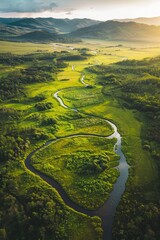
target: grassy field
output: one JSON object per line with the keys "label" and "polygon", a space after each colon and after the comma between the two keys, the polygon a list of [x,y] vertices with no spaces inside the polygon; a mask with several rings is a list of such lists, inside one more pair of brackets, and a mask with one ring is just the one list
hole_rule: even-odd
{"label": "grassy field", "polygon": [[81,65],[81,69],[86,65],[90,64],[94,64],[101,63],[108,64],[119,61],[126,58],[131,59],[141,59],[150,57],[154,57],[160,54],[160,43],[154,43],[148,42],[144,43],[140,42],[110,42],[95,40],[88,40],[84,39],[82,43],[68,44],[55,44],[57,43],[49,44],[45,44],[25,43],[21,43],[2,41],[0,43],[0,52],[2,53],[9,52],[17,54],[25,54],[37,52],[42,51],[54,52],[55,51],[65,51],[76,52],[76,48],[88,48],[90,52],[94,57],[89,58],[87,61],[77,63],[73,62],[79,68]]}
{"label": "grassy field", "polygon": [[[140,185],[145,186],[152,182],[157,181],[158,177],[158,171],[156,165],[147,151],[143,150],[142,147],[141,133],[142,123],[139,118],[137,120],[137,115],[133,111],[121,108],[121,106],[114,99],[106,98],[106,102],[99,106],[99,105],[94,107],[85,109],[85,112],[95,115],[104,117],[116,123],[123,137],[123,148],[126,154],[129,164],[135,164],[135,175],[133,183],[135,187]],[[149,190],[152,191],[152,188]]]}
{"label": "grassy field", "polygon": [[100,89],[95,88],[91,89],[87,88],[80,87],[82,88],[71,89],[62,91],[59,95],[65,99],[65,101],[66,105],[71,106],[76,108],[80,108],[91,105],[95,105],[103,102],[104,100],[103,96]]}
{"label": "grassy field", "polygon": [[[73,138],[63,139],[51,144],[51,145],[36,153],[32,158],[32,165],[37,169],[55,179],[61,184],[67,193],[70,198],[79,205],[89,209],[93,209],[97,208],[102,205],[112,189],[112,185],[116,180],[118,175],[118,171],[112,168],[118,164],[117,158],[113,151],[113,141],[101,138],[95,137],[71,137]],[[104,168],[100,169],[99,168],[104,162]]]}
{"label": "grassy field", "polygon": [[[113,131],[108,123],[104,120],[98,119],[100,118],[88,117],[85,116],[77,119],[72,119],[66,118],[66,121],[62,120],[59,122],[59,126],[56,136],[61,137],[67,134],[69,135],[74,134],[93,134],[101,136],[107,136],[111,135]],[[75,116],[76,118],[76,115]]]}
{"label": "grassy field", "polygon": [[51,52],[53,51],[53,47],[51,45],[43,44],[27,43],[8,42],[4,41],[0,41],[0,53],[4,53],[9,52],[15,54],[28,54],[38,52],[44,51]]}

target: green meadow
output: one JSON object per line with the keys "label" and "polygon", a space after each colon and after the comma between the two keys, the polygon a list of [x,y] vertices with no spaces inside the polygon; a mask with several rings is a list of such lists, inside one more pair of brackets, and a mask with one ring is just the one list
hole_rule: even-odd
{"label": "green meadow", "polygon": [[107,197],[112,188],[112,184],[116,181],[118,175],[118,171],[112,168],[118,164],[118,157],[114,154],[113,149],[113,141],[101,138],[95,137],[82,137],[77,135],[77,137],[72,137],[65,139],[61,139],[38,152],[32,157],[31,164],[37,169],[44,173],[53,178],[60,183],[71,199],[78,204],[88,209],[95,209],[102,205]]}

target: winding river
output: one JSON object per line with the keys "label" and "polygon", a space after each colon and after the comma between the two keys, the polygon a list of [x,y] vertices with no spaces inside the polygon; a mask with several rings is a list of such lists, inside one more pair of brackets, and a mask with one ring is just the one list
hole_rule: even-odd
{"label": "winding river", "polygon": [[[116,138],[117,140],[115,146],[114,144],[114,149],[115,153],[119,155],[120,157],[118,168],[120,174],[117,181],[114,185],[113,191],[110,193],[109,197],[106,201],[103,206],[95,210],[87,210],[73,202],[68,196],[59,183],[33,167],[30,163],[32,157],[34,153],[54,142],[60,141],[61,139],[68,138],[73,138],[82,136],[89,137],[97,137],[96,134],[77,134],[61,138],[57,138],[56,140],[50,140],[44,145],[29,154],[25,161],[26,166],[30,171],[39,176],[45,181],[57,190],[59,194],[65,203],[67,205],[76,211],[86,214],[90,216],[99,216],[102,220],[103,236],[103,240],[112,240],[112,228],[115,215],[116,209],[121,199],[121,197],[125,190],[125,185],[128,178],[128,172],[129,166],[124,155],[122,151],[122,146],[121,137],[117,129],[116,125],[106,119],[106,121],[110,124],[114,131],[112,135],[105,138],[111,139]],[[74,111],[78,112],[78,110],[74,108],[69,108],[58,95],[63,89],[56,92],[54,96],[62,107]],[[82,83],[85,87],[89,85],[84,82],[85,77],[84,75],[80,78]],[[101,138],[105,136],[97,136]]]}

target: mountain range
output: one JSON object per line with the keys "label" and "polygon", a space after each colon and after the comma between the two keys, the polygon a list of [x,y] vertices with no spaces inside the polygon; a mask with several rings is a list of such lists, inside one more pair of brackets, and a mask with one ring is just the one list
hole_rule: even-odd
{"label": "mountain range", "polygon": [[[131,19],[117,20],[102,22],[94,20],[88,19],[66,19],[44,18],[5,18],[0,18],[0,39],[3,40],[20,41],[43,42],[59,41],[61,42],[78,41],[74,39],[89,38],[116,41],[160,41],[160,26],[151,25],[151,23],[160,21],[160,17],[155,18],[145,18]],[[140,23],[135,21],[141,21],[148,22],[148,24]]]}
{"label": "mountain range", "polygon": [[99,21],[88,19],[65,19],[45,18],[29,18],[15,19],[15,20],[12,18],[0,18],[0,23],[1,25],[5,25],[6,28],[10,27],[15,28],[19,28],[19,29],[23,28],[25,30],[23,31],[40,30],[44,30],[48,31],[52,33],[62,34],[63,33],[68,33],[76,30],[80,28],[87,27],[101,22]]}
{"label": "mountain range", "polygon": [[153,26],[145,24],[138,23],[132,22],[125,22],[111,21],[107,21],[95,25],[79,29],[70,33],[69,35],[70,37],[79,38],[85,38],[100,39],[112,41],[160,41],[160,26]]}
{"label": "mountain range", "polygon": [[115,21],[124,22],[133,22],[146,24],[151,25],[155,25],[160,26],[160,17],[154,17],[150,18],[142,18],[128,19],[115,19]]}
{"label": "mountain range", "polygon": [[0,18],[0,38],[1,40],[24,41],[43,42],[43,41],[47,42],[52,41],[62,41],[67,42],[71,40],[67,40],[68,36],[64,36],[62,35],[76,30],[78,30],[77,29],[93,25],[99,23],[100,21],[93,20],[89,19],[72,19],[74,20],[66,19],[44,18],[21,18],[23,19],[15,18]]}

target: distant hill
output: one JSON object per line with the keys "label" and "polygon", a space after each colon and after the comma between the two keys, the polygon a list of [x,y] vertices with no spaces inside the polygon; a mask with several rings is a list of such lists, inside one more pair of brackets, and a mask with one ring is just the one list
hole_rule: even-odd
{"label": "distant hill", "polygon": [[59,29],[59,31],[64,33],[68,32],[68,33],[76,30],[82,28],[94,25],[100,23],[101,21],[94,20],[88,19],[84,18],[86,19],[52,19],[52,20],[54,23],[55,28]]}
{"label": "distant hill", "polygon": [[2,38],[14,36],[18,36],[25,33],[29,32],[29,29],[27,29],[19,27],[14,27],[16,26],[12,27],[8,26],[4,24],[1,24],[0,22],[0,38]]}
{"label": "distant hill", "polygon": [[55,40],[60,41],[64,40],[66,42],[71,42],[76,40],[74,40],[68,39],[68,36],[59,36],[61,35],[65,33],[65,34],[76,30],[80,28],[90,26],[100,22],[100,21],[93,20],[87,19],[66,19],[44,18],[20,18],[22,19],[16,18],[0,18],[0,39],[3,40],[10,40],[19,41],[20,39],[23,41],[40,41],[38,42],[47,41],[51,41]]}
{"label": "distant hill", "polygon": [[50,22],[49,22],[45,19],[37,19],[29,18],[25,18],[14,22],[8,23],[7,26],[21,28],[27,29],[31,31],[36,30],[43,30],[48,31],[52,33],[56,33],[57,32],[52,23],[51,25]]}
{"label": "distant hill", "polygon": [[60,36],[60,35],[48,32],[46,31],[39,30],[31,32],[30,32],[19,36],[15,39],[23,41],[36,42],[43,42],[58,41],[62,41],[63,39],[64,38]]}
{"label": "distant hill", "polygon": [[4,23],[5,24],[14,22],[19,20],[19,18],[0,18],[0,23]]}
{"label": "distant hill", "polygon": [[101,22],[93,20],[87,19],[65,19],[43,18],[30,18],[14,19],[10,18],[6,19],[0,18],[0,39],[4,40],[25,41],[34,41],[38,42],[49,41],[61,41],[70,42],[72,37],[73,39],[87,38],[100,39],[114,41],[125,41],[160,41],[160,26],[152,26],[145,24],[133,22],[129,22],[111,21]]}
{"label": "distant hill", "polygon": [[[25,18],[14,21],[11,18],[11,22],[8,21],[7,24],[10,26],[12,26],[28,28],[36,30],[36,29],[41,30],[46,30],[51,32],[64,33],[68,33],[76,30],[83,27],[87,27],[93,25],[97,23],[100,23],[100,21],[93,20],[87,19],[71,19],[73,20],[67,19],[63,19],[45,18]],[[4,19],[0,20],[4,23]]]}
{"label": "distant hill", "polygon": [[73,32],[69,34],[70,37],[87,38],[111,40],[115,40],[124,41],[124,40],[129,41],[156,41],[160,41],[160,27],[158,26],[150,26],[145,24],[141,24],[133,22],[125,22],[111,21],[107,21],[88,27],[82,28]]}
{"label": "distant hill", "polygon": [[150,25],[158,25],[156,26],[160,25],[160,17],[153,17],[151,18],[142,18],[128,19],[117,19],[114,21],[125,22],[131,22],[132,21],[133,22],[142,23]]}
{"label": "distant hill", "polygon": [[35,31],[34,31],[17,36],[15,36],[8,38],[9,40],[13,41],[28,42],[45,43],[53,42],[70,43],[75,43],[81,41],[80,39],[75,39],[67,37],[64,36],[56,33],[51,33],[47,31],[43,30],[37,30]]}
{"label": "distant hill", "polygon": [[40,42],[45,41],[58,41],[71,42],[75,41],[68,38],[68,36],[62,36],[62,34],[71,32],[80,28],[93,25],[100,22],[100,21],[93,20],[87,19],[66,19],[44,18],[20,18],[22,19],[16,18],[0,18],[0,39],[3,40],[9,40],[20,41],[20,39],[23,41],[36,41]]}

